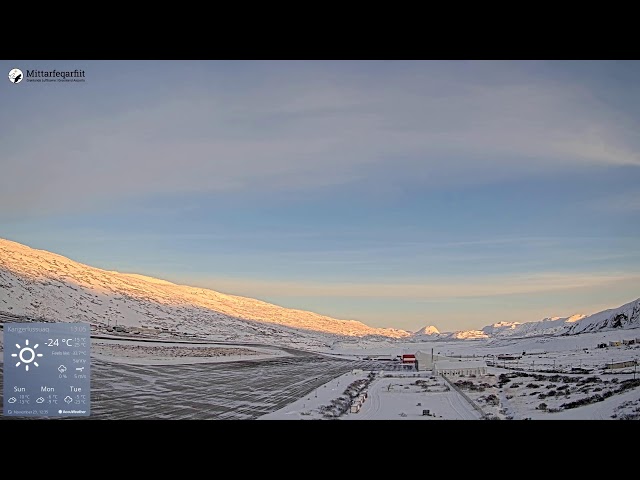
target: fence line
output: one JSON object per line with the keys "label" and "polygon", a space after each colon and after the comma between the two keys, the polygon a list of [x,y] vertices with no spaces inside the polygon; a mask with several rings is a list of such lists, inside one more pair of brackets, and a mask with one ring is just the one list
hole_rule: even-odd
{"label": "fence line", "polygon": [[441,375],[442,377],[449,385],[452,388],[464,398],[474,409],[480,413],[482,419],[486,419],[486,415],[479,405],[478,405],[459,388],[444,375]]}

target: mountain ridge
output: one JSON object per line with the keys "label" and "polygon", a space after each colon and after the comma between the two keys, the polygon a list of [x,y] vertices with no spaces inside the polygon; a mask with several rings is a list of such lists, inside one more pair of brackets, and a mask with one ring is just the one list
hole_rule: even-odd
{"label": "mountain ridge", "polygon": [[253,335],[267,335],[272,338],[295,343],[295,335],[325,346],[341,338],[423,341],[440,340],[471,340],[501,338],[522,338],[544,335],[572,335],[603,330],[640,328],[640,298],[621,306],[589,315],[577,314],[566,317],[549,317],[533,322],[498,322],[476,330],[441,332],[431,324],[413,333],[400,329],[371,327],[359,321],[337,319],[312,312],[284,307],[248,297],[227,294],[205,288],[176,284],[169,281],[138,274],[104,270],[77,262],[61,255],[0,238],[0,313],[19,314],[36,318],[49,318],[96,323],[141,326],[149,325],[209,335],[222,340],[254,339]]}
{"label": "mountain ridge", "polygon": [[484,327],[480,330],[463,330],[451,332],[443,332],[438,335],[438,340],[446,340],[457,339],[461,340],[482,338],[489,339],[509,338],[514,339],[546,335],[576,335],[582,333],[611,330],[640,328],[640,297],[621,306],[594,313],[589,315],[581,314],[576,314],[565,317],[546,317],[539,321],[525,322],[498,322]]}
{"label": "mountain ridge", "polygon": [[13,241],[0,239],[0,312],[19,313],[41,318],[64,318],[72,321],[139,326],[150,324],[164,328],[179,326],[192,332],[205,332],[226,338],[239,336],[236,330],[288,337],[297,333],[307,335],[360,337],[375,336],[394,338],[408,337],[409,331],[371,327],[359,321],[337,319],[312,312],[287,308],[250,298],[227,294],[204,288],[177,284],[137,274],[113,272],[86,265],[48,251],[35,249]]}

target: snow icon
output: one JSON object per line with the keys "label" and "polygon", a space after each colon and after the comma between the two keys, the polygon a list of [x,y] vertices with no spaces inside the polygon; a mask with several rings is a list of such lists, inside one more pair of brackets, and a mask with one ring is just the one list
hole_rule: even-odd
{"label": "snow icon", "polygon": [[66,396],[64,400],[67,404],[71,403],[73,400],[70,396]]}
{"label": "snow icon", "polygon": [[67,371],[67,369],[64,365],[60,365],[58,368],[58,370],[61,374]]}
{"label": "snow icon", "polygon": [[14,397],[12,397],[7,400],[8,402],[8,403],[12,404],[16,402],[18,400]]}
{"label": "snow icon", "polygon": [[43,403],[44,403],[45,399],[43,397],[39,397],[36,401],[36,403],[40,404]]}
{"label": "snow icon", "polygon": [[[40,365],[35,361],[36,357],[42,357],[44,354],[34,352],[40,346],[36,343],[33,347],[29,347],[29,340],[25,338],[25,347],[21,347],[18,343],[16,346],[20,352],[11,354],[12,357],[18,357],[20,361],[17,362],[15,366],[19,367],[23,362],[25,366],[25,371],[29,371],[29,364],[32,363],[36,368]],[[28,358],[24,357],[28,356]]]}

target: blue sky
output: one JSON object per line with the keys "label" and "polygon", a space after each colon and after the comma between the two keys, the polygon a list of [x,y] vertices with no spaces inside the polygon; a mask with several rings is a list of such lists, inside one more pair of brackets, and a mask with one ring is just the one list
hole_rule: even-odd
{"label": "blue sky", "polygon": [[535,321],[544,317],[596,312],[640,298],[640,61],[45,61],[1,61],[4,70],[85,70],[85,83],[0,82],[0,100],[6,113],[0,117],[0,236],[102,268],[144,274],[380,326],[415,330],[431,324],[443,331],[478,328],[499,321]]}

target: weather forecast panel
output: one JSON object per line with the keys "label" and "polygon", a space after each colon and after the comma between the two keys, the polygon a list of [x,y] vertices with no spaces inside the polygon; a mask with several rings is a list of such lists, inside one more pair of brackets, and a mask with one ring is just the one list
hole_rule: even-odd
{"label": "weather forecast panel", "polygon": [[73,417],[90,415],[90,325],[85,323],[32,323],[4,323],[4,383],[3,387],[4,401],[3,412],[6,416],[55,417]]}

